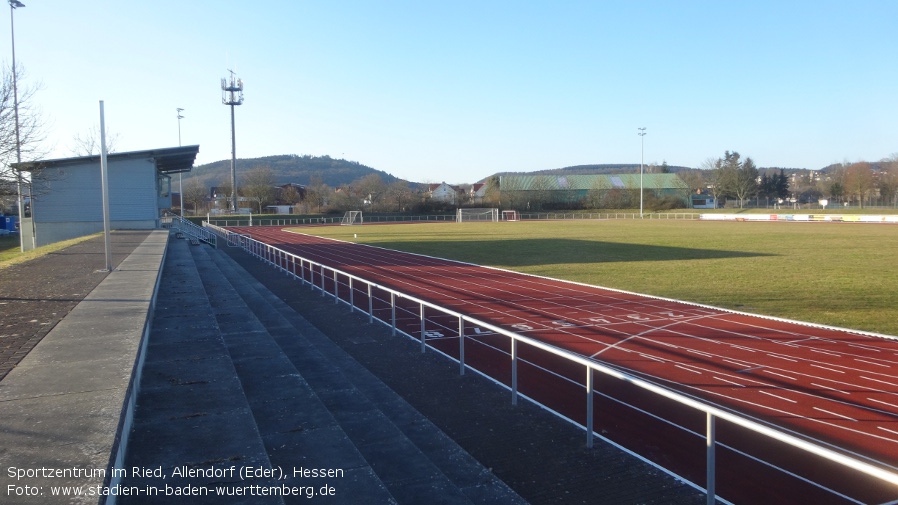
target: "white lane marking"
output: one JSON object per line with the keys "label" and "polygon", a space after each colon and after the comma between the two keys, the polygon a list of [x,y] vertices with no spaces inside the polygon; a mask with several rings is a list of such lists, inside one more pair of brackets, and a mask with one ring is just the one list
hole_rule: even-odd
{"label": "white lane marking", "polygon": [[702,374],[702,372],[685,367],[678,364],[675,364],[674,366],[681,369],[697,374]]}
{"label": "white lane marking", "polygon": [[857,420],[853,418],[833,412],[822,409],[818,407],[813,407],[813,409],[821,412],[842,418],[850,421],[857,422]]}
{"label": "white lane marking", "polygon": [[820,388],[830,391],[838,392],[846,395],[850,395],[850,393],[848,392],[837,389],[822,385],[814,383],[810,383],[811,386],[819,387]]}
{"label": "white lane marking", "polygon": [[878,352],[876,353],[881,352],[881,351],[872,347],[855,344],[848,344],[848,346],[857,348],[862,349],[867,351]]}
{"label": "white lane marking", "polygon": [[812,348],[810,352],[815,352],[825,354],[836,357],[842,357],[842,355],[840,354],[834,353]]}
{"label": "white lane marking", "polygon": [[894,408],[898,411],[898,405],[893,404],[872,398],[867,398],[867,400],[878,403],[884,405]]}
{"label": "white lane marking", "polygon": [[643,357],[654,361],[661,362],[665,362],[665,360],[657,358],[653,356],[647,354],[641,353],[638,354]]}
{"label": "white lane marking", "polygon": [[889,386],[898,387],[898,384],[893,383],[869,377],[863,376],[858,376],[862,379],[864,379],[889,385]]}
{"label": "white lane marking", "polygon": [[839,370],[838,370],[820,365],[814,364],[810,364],[811,367],[819,368],[838,373],[840,373],[844,374],[846,372]]}
{"label": "white lane marking", "polygon": [[764,391],[759,391],[759,393],[774,397],[785,401],[793,403],[797,403],[797,401],[781,396]]}
{"label": "white lane marking", "polygon": [[745,387],[745,385],[732,381],[716,376],[711,376],[715,379],[740,387]]}
{"label": "white lane marking", "polygon": [[771,353],[767,353],[768,356],[793,362],[798,362],[798,360],[789,358],[784,356]]}
{"label": "white lane marking", "polygon": [[891,366],[889,365],[873,362],[864,360],[862,359],[856,358],[853,360],[857,361],[874,365],[887,368],[891,368]]}
{"label": "white lane marking", "polygon": [[892,429],[885,428],[881,426],[878,426],[877,428],[884,431],[897,435],[898,435],[898,431],[890,430]]}
{"label": "white lane marking", "polygon": [[791,380],[795,381],[798,380],[794,377],[793,377],[786,375],[773,372],[767,369],[763,369],[764,372]]}

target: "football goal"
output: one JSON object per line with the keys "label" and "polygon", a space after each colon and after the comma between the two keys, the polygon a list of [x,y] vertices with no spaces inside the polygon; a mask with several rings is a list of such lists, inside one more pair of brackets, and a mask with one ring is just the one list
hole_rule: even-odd
{"label": "football goal", "polygon": [[519,213],[515,210],[502,210],[502,221],[519,221]]}
{"label": "football goal", "polygon": [[341,221],[340,225],[358,225],[363,224],[363,215],[362,211],[347,211],[344,215]]}
{"label": "football goal", "polygon": [[457,222],[488,221],[497,222],[498,220],[499,212],[497,208],[459,208],[457,211]]}

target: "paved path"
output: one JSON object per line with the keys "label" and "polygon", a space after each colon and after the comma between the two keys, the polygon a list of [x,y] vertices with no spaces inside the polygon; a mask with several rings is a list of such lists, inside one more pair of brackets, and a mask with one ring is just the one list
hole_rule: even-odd
{"label": "paved path", "polygon": [[[65,500],[51,497],[53,486],[86,488],[103,484],[110,457],[118,447],[117,434],[122,420],[123,406],[154,294],[156,281],[168,238],[168,231],[157,231],[150,234],[34,347],[0,383],[0,461],[4,462],[0,479],[0,500],[4,503],[97,503],[96,497]],[[64,276],[65,272],[55,271],[56,275]]]}

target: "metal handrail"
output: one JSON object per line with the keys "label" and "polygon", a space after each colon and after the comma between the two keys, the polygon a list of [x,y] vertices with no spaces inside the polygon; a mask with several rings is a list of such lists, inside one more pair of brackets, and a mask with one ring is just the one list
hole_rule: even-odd
{"label": "metal handrail", "polygon": [[190,221],[179,216],[171,216],[171,223],[172,227],[177,229],[183,233],[216,247],[216,241],[218,234],[212,230],[204,227],[199,226]]}
{"label": "metal handrail", "polygon": [[[715,473],[716,419],[722,419],[770,438],[889,483],[898,486],[898,474],[758,422],[655,384],[622,371],[535,339],[506,330],[489,323],[437,305],[408,294],[286,251],[244,235],[234,233],[204,222],[205,226],[229,241],[234,240],[250,254],[271,264],[302,281],[311,283],[313,289],[336,298],[335,302],[351,303],[339,298],[338,294],[324,290],[324,271],[331,271],[335,280],[338,275],[349,279],[350,287],[355,280],[368,286],[369,300],[372,287],[389,293],[393,315],[391,322],[380,320],[391,326],[395,334],[397,330],[395,320],[395,301],[397,297],[419,304],[422,308],[427,307],[458,319],[460,332],[460,373],[464,375],[465,365],[463,324],[467,322],[505,336],[511,339],[512,377],[511,384],[512,402],[516,403],[519,395],[517,388],[517,343],[524,343],[586,367],[587,417],[586,431],[587,437],[587,447],[592,447],[594,438],[592,399],[594,391],[593,372],[598,372],[625,382],[706,414],[707,485],[708,503],[712,505],[717,497],[714,489]],[[307,264],[309,270],[316,268],[321,272],[322,286],[316,285],[295,273],[297,261],[303,270]],[[424,323],[422,318],[420,338],[423,350],[425,346]],[[284,267],[283,262],[294,265],[294,272]],[[375,318],[369,301],[369,318]],[[352,311],[358,309],[351,304]]]}

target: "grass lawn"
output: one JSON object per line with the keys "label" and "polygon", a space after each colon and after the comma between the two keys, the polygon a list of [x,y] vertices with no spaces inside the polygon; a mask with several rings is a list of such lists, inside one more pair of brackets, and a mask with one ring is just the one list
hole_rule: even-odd
{"label": "grass lawn", "polygon": [[62,249],[97,236],[97,234],[94,234],[73,239],[63,241],[40,247],[23,253],[20,249],[20,239],[18,235],[0,236],[0,270]]}
{"label": "grass lawn", "polygon": [[707,304],[737,310],[894,335],[898,335],[898,260],[898,225],[828,223],[735,223],[731,222],[610,220],[494,223],[376,225],[302,228],[298,231],[389,248],[505,268],[528,273]]}

